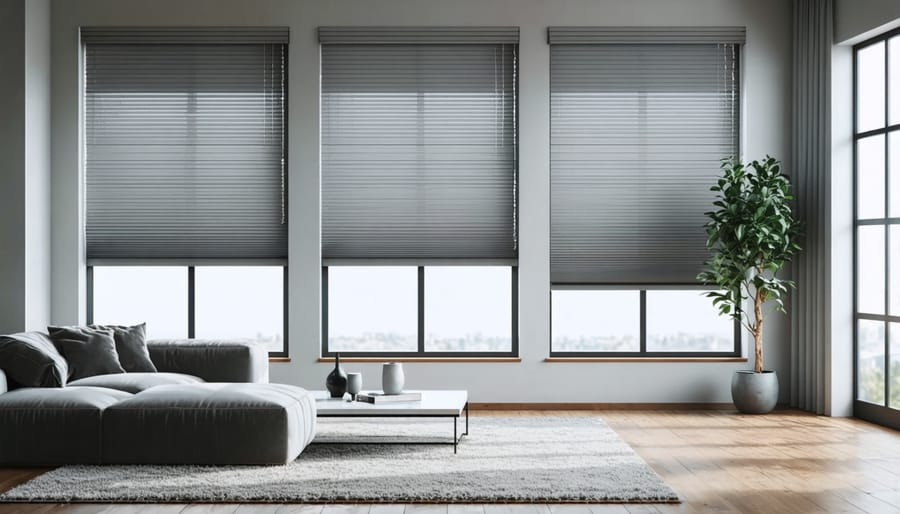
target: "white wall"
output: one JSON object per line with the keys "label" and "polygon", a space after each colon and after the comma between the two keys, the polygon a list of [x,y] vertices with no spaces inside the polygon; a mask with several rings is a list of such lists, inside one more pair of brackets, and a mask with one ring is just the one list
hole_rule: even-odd
{"label": "white wall", "polygon": [[51,272],[50,262],[51,250],[51,231],[50,227],[51,197],[50,126],[51,118],[50,62],[51,16],[49,0],[27,0],[26,5],[25,30],[25,114],[25,217],[26,221],[25,238],[25,317],[24,326],[26,330],[44,329],[50,320]]}
{"label": "white wall", "polygon": [[0,110],[3,114],[3,122],[0,128],[0,250],[0,333],[45,328],[50,316],[50,226],[50,137],[50,4],[49,0],[15,0],[0,3],[0,68],[3,72],[0,82]]}
{"label": "white wall", "polygon": [[[265,0],[261,1],[167,0],[53,0],[53,243],[54,321],[83,322],[84,276],[80,230],[78,26],[100,25],[280,25],[291,27],[289,99],[290,257],[289,310],[291,363],[272,364],[271,380],[321,389],[330,364],[316,364],[320,346],[320,248],[319,244],[318,47],[315,29],[320,25],[513,25],[522,28],[519,53],[520,217],[520,363],[406,363],[407,384],[421,388],[467,388],[473,401],[698,402],[728,402],[732,371],[753,366],[749,363],[544,363],[549,347],[549,48],[546,43],[547,25],[745,25],[748,36],[744,61],[744,153],[749,159],[772,154],[790,163],[790,3],[780,0],[525,0]],[[773,316],[767,325],[767,363],[781,374],[783,400],[787,398],[789,379],[788,318]],[[377,386],[381,370],[374,364],[349,364],[344,367],[363,372],[365,385]]]}
{"label": "white wall", "polygon": [[900,25],[900,1],[896,0],[835,0],[834,9],[834,39],[836,44],[856,43],[896,27]]}

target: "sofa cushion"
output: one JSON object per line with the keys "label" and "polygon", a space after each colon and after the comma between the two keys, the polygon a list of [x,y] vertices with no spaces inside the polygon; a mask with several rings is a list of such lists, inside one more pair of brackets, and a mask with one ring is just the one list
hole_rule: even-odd
{"label": "sofa cushion", "polygon": [[72,388],[23,388],[0,395],[0,466],[51,466],[69,464],[97,464],[101,462],[101,418],[104,410],[115,403],[130,398],[132,394],[105,388],[76,387]]}
{"label": "sofa cushion", "polygon": [[119,362],[112,330],[87,327],[61,327],[49,326],[48,330],[53,343],[65,358],[69,367],[69,374],[68,379],[72,381],[82,378],[97,375],[125,372]]}
{"label": "sofa cushion", "polygon": [[67,384],[68,387],[103,387],[135,394],[153,387],[164,385],[178,385],[203,383],[203,379],[190,375],[177,373],[155,372],[157,373],[136,372],[134,373],[121,373],[92,376],[73,381]]}
{"label": "sofa cushion", "polygon": [[132,326],[110,325],[91,325],[91,328],[103,328],[112,330],[119,362],[123,369],[127,372],[156,372],[157,370],[150,357],[146,342],[146,323]]}
{"label": "sofa cushion", "polygon": [[302,388],[280,384],[219,384],[156,386],[107,408],[103,417],[103,462],[109,464],[192,464],[215,465],[223,464],[246,465],[285,464],[295,459],[316,434],[316,405],[313,395]]}
{"label": "sofa cushion", "polygon": [[68,364],[47,335],[39,332],[25,332],[10,335],[0,336],[0,366],[6,374],[12,387],[63,387],[66,383],[69,371]]}

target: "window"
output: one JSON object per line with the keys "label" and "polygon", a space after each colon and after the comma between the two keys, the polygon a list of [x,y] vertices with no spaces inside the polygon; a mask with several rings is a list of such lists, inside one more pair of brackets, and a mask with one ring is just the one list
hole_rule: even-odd
{"label": "window", "polygon": [[288,31],[283,28],[87,28],[81,28],[84,62],[85,241],[89,276],[88,321],[119,323],[147,321],[150,337],[203,337],[251,339],[266,342],[273,355],[285,355],[287,228],[285,127],[285,92]]}
{"label": "window", "polygon": [[88,318],[89,323],[131,325],[147,322],[147,337],[152,339],[183,338],[188,337],[188,273],[186,267],[93,267],[92,272],[92,300],[89,304],[89,313]]}
{"label": "window", "polygon": [[658,28],[650,27],[553,27],[549,28],[551,97],[551,220],[551,356],[740,356],[740,332],[732,319],[719,317],[711,302],[698,291],[696,277],[707,257],[704,214],[715,199],[709,188],[720,175],[719,160],[740,154],[740,57],[746,31],[739,27]]}
{"label": "window", "polygon": [[267,345],[271,356],[286,356],[285,288],[287,268],[280,266],[90,266],[87,323],[108,324],[135,324],[147,322],[147,339],[185,338],[249,340]]}
{"label": "window", "polygon": [[740,356],[740,325],[730,318],[719,316],[710,299],[697,290],[606,290],[575,288],[561,286],[551,291],[552,326],[551,356],[566,357],[588,356],[641,357]]}
{"label": "window", "polygon": [[464,356],[516,354],[517,164],[517,59],[518,27],[320,27],[321,59],[321,149],[323,293],[323,354]]}
{"label": "window", "polygon": [[735,346],[740,336],[735,332],[739,327],[732,318],[719,315],[711,300],[700,291],[681,291],[660,290],[646,292],[647,352],[683,352],[692,353],[709,352],[725,354],[739,354],[739,349]]}
{"label": "window", "polygon": [[855,274],[855,415],[873,421],[900,428],[900,304],[900,31],[896,30],[857,45],[854,50],[855,88]]}
{"label": "window", "polygon": [[330,269],[327,275],[327,308],[325,324],[328,344],[326,352],[377,352],[398,353],[415,352],[418,347],[418,272],[416,267],[386,267],[335,267]]}
{"label": "window", "polygon": [[390,356],[517,356],[517,281],[515,267],[488,266],[335,266],[323,268],[324,299],[323,322],[323,355]]}
{"label": "window", "polygon": [[426,352],[512,352],[513,310],[512,269],[508,267],[432,267],[424,268],[424,323]]}
{"label": "window", "polygon": [[231,267],[206,266],[194,268],[194,304],[195,336],[202,339],[248,339],[266,344],[272,354],[284,352],[285,327],[284,288],[286,276],[285,269],[277,266],[261,267],[257,266]]}
{"label": "window", "polygon": [[552,310],[551,324],[552,340],[551,353],[604,353],[621,352],[632,353],[639,352],[641,348],[641,318],[640,291],[553,290],[551,294]]}

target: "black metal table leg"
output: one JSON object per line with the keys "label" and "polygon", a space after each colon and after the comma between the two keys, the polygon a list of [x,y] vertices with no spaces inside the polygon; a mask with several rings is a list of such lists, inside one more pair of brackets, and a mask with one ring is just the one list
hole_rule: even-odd
{"label": "black metal table leg", "polygon": [[469,435],[469,408],[468,401],[465,405],[466,421],[466,425],[464,435]]}
{"label": "black metal table leg", "polygon": [[457,452],[458,441],[457,430],[457,424],[458,416],[456,416],[452,419],[454,419],[454,437],[453,435],[454,454],[458,453]]}

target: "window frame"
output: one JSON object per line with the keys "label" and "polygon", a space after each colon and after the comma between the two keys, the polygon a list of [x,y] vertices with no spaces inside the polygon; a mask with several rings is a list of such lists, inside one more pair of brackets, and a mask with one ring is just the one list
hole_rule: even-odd
{"label": "window frame", "polygon": [[333,352],[328,349],[329,338],[328,331],[329,303],[328,274],[329,265],[323,265],[321,269],[322,311],[322,335],[320,353],[320,358],[334,358],[338,353],[345,357],[419,358],[478,358],[519,357],[519,332],[518,269],[518,265],[500,266],[504,268],[509,267],[511,272],[511,306],[512,311],[511,334],[511,351],[491,352],[477,351],[445,352],[425,351],[425,265],[416,265],[417,271],[417,350],[413,352],[384,352],[350,351]]}
{"label": "window frame", "polygon": [[[699,292],[709,290],[692,285],[659,287],[610,285],[611,286],[559,284],[550,286],[550,321],[549,358],[699,358],[742,358],[742,327],[740,321],[734,319],[733,346],[732,351],[725,352],[717,351],[670,351],[664,352],[647,350],[647,292],[668,290],[673,291],[684,291],[695,290]],[[640,350],[635,352],[592,351],[580,352],[553,351],[552,323],[553,303],[552,299],[553,291],[565,291],[567,290],[609,291],[630,290],[638,290],[640,294],[639,305],[640,312],[639,319],[639,336]]]}
{"label": "window frame", "polygon": [[[891,87],[890,74],[890,40],[900,36],[900,27],[874,37],[853,46],[852,73],[853,102],[852,131],[852,209],[853,229],[852,270],[853,292],[852,304],[853,324],[852,330],[853,360],[852,387],[854,416],[900,430],[900,409],[890,407],[891,377],[890,328],[892,323],[900,323],[900,316],[891,315],[890,304],[890,237],[891,227],[900,225],[900,217],[890,217],[891,185],[890,135],[895,134],[900,138],[900,122],[891,125],[890,114]],[[884,228],[884,315],[859,312],[859,229],[864,225]],[[884,125],[880,128],[859,132],[859,90],[858,86],[859,72],[859,51],[880,43],[884,43]],[[859,185],[858,146],[861,139],[879,135],[884,135],[884,212],[881,218],[859,219],[858,212],[859,203],[858,199]],[[859,335],[858,324],[861,319],[884,323],[884,403],[880,405],[859,398]]]}
{"label": "window frame", "polygon": [[[268,351],[269,358],[289,358],[288,330],[289,324],[288,265],[280,265],[283,269],[283,279],[282,283],[283,293],[283,328],[282,349],[278,351]],[[187,303],[188,313],[187,340],[195,339],[195,272],[196,264],[185,265],[176,263],[167,265],[187,268]],[[86,266],[86,324],[93,324],[94,297],[93,290],[94,283],[93,278],[93,264]],[[275,267],[274,265],[259,263],[228,263],[228,266],[245,266],[249,267],[260,266],[270,266]],[[137,262],[127,264],[131,266],[145,266]],[[215,266],[215,264],[204,265],[199,267]],[[144,267],[154,267],[152,264]]]}

